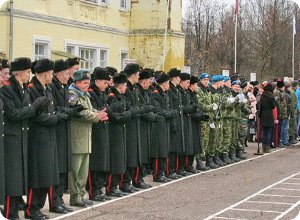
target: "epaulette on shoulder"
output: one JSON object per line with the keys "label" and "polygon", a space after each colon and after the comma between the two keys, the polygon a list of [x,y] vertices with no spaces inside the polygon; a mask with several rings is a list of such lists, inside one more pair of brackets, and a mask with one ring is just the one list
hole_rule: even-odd
{"label": "epaulette on shoulder", "polygon": [[88,91],[90,92],[94,92],[94,89],[90,88],[89,89]]}
{"label": "epaulette on shoulder", "polygon": [[152,92],[158,94],[159,92],[157,89]]}
{"label": "epaulette on shoulder", "polygon": [[33,86],[33,83],[29,83],[27,87],[30,88],[34,87]]}
{"label": "epaulette on shoulder", "polygon": [[116,95],[113,93],[109,93],[108,97],[109,96],[110,97],[114,97]]}

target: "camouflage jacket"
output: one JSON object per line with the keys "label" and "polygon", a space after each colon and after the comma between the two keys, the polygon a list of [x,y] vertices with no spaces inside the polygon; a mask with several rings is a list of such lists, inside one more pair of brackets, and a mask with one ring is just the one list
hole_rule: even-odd
{"label": "camouflage jacket", "polygon": [[277,90],[274,92],[275,102],[276,100],[276,105],[278,109],[278,118],[279,120],[288,118],[288,104],[286,99],[285,99],[283,91]]}
{"label": "camouflage jacket", "polygon": [[209,116],[211,121],[213,117],[212,99],[211,94],[208,88],[205,88],[200,82],[200,86],[198,90],[196,95],[197,97],[198,102],[200,107],[200,109],[203,113],[204,114]]}
{"label": "camouflage jacket", "polygon": [[291,105],[290,108],[291,106],[290,116],[293,118],[297,117],[297,97],[295,92],[292,88],[290,94],[291,101]]}

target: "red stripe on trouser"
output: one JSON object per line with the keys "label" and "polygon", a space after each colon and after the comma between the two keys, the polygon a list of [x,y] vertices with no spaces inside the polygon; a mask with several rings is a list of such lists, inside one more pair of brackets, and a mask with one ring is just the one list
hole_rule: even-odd
{"label": "red stripe on trouser", "polygon": [[179,156],[177,154],[176,159],[176,171],[178,174],[179,170]]}
{"label": "red stripe on trouser", "polygon": [[10,208],[10,196],[7,196],[6,201],[6,216],[5,216],[7,220],[9,218]]}
{"label": "red stripe on trouser", "polygon": [[186,169],[188,169],[189,165],[189,159],[187,155],[186,154],[185,163]]}
{"label": "red stripe on trouser", "polygon": [[123,182],[123,174],[121,174],[120,178],[120,182],[119,187],[122,188]]}
{"label": "red stripe on trouser", "polygon": [[54,208],[53,201],[53,186],[50,186],[49,191],[49,196],[50,204],[50,208]]}
{"label": "red stripe on trouser", "polygon": [[169,166],[169,162],[170,162],[168,158],[167,157],[166,163],[166,167],[167,165],[166,170],[166,175],[169,176],[170,174]]}
{"label": "red stripe on trouser", "polygon": [[112,174],[110,174],[108,178],[108,183],[107,184],[106,191],[109,193],[110,192],[112,179]]}
{"label": "red stripe on trouser", "polygon": [[32,187],[29,192],[28,200],[27,204],[28,202],[28,206],[26,210],[27,215],[30,216],[30,211],[32,203]]}
{"label": "red stripe on trouser", "polygon": [[158,170],[158,158],[156,158],[155,161],[155,167],[153,176],[154,180],[157,178]]}
{"label": "red stripe on trouser", "polygon": [[92,185],[92,180],[91,173],[90,170],[88,176],[89,188],[89,192],[88,193],[90,198],[94,197],[93,196],[92,191],[93,190]]}
{"label": "red stripe on trouser", "polygon": [[139,165],[136,169],[136,174],[134,180],[136,185],[137,183],[138,185],[138,178],[140,170]]}

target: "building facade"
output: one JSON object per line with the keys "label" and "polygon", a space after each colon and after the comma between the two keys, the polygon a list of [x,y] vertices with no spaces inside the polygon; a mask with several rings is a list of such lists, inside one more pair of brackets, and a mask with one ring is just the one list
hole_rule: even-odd
{"label": "building facade", "polygon": [[[185,37],[181,29],[182,13],[182,0],[59,0],[14,0],[13,7],[13,48],[12,53],[13,57],[27,56],[34,60],[44,58],[58,59],[53,51],[64,51],[84,59],[81,63],[82,68],[92,69],[97,66],[113,66],[120,70],[124,69],[124,59],[133,59],[142,66],[149,67],[159,70],[163,69],[167,70],[172,67],[182,68],[184,64],[184,45]],[[8,0],[0,9],[0,53],[5,53],[9,58],[10,44],[10,21],[11,17],[9,11],[10,5]]]}

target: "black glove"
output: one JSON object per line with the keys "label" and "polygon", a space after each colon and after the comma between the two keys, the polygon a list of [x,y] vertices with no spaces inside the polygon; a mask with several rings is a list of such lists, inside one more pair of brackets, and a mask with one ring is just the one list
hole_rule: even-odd
{"label": "black glove", "polygon": [[144,106],[144,113],[152,112],[154,109],[155,108],[151,105],[148,104]]}
{"label": "black glove", "polygon": [[208,122],[210,118],[209,115],[202,115],[201,119],[199,120],[203,121]]}
{"label": "black glove", "polygon": [[133,118],[137,117],[140,113],[140,108],[136,106],[133,106],[130,110],[131,113]]}
{"label": "black glove", "polygon": [[163,116],[157,115],[155,117],[155,122],[165,122],[165,118]]}
{"label": "black glove", "polygon": [[58,122],[60,122],[68,119],[69,117],[67,114],[63,113],[59,113],[58,112],[57,117]]}
{"label": "black glove", "polygon": [[32,105],[36,112],[42,112],[48,107],[50,103],[50,99],[46,98],[48,97],[42,96],[40,97],[38,97],[32,104]]}
{"label": "black glove", "polygon": [[84,106],[80,105],[76,105],[78,106],[74,106],[73,108],[69,108],[65,110],[65,114],[66,114],[71,118],[79,118],[80,116],[80,114],[79,113],[85,109]]}
{"label": "black glove", "polygon": [[193,111],[196,112],[198,111],[199,106],[196,104],[194,104],[193,107]]}

